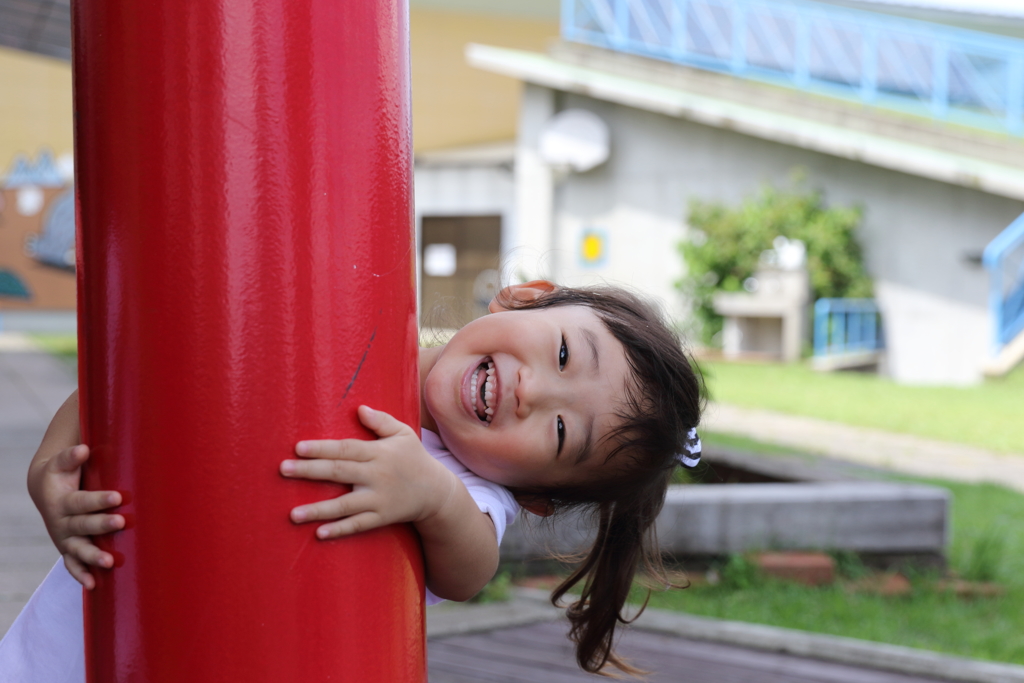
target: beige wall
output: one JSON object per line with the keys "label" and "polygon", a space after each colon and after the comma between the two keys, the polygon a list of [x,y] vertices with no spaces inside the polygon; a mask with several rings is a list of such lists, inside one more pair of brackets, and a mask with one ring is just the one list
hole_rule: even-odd
{"label": "beige wall", "polygon": [[[410,16],[413,92],[414,143],[417,151],[514,138],[520,86],[516,80],[472,69],[464,61],[464,46],[470,42],[543,51],[548,41],[558,35],[557,20],[477,14],[427,7],[412,7]],[[0,47],[0,174],[7,170],[15,154],[22,153],[34,157],[42,147],[49,147],[56,156],[72,151],[71,67],[67,62],[26,52]]]}
{"label": "beige wall", "polygon": [[559,33],[557,21],[469,14],[413,7],[410,13],[412,67],[414,145],[419,151],[515,138],[520,86],[517,80],[473,69],[465,63],[464,46],[470,42],[540,51]]}
{"label": "beige wall", "polygon": [[21,153],[34,159],[41,148],[50,148],[56,156],[72,152],[72,96],[70,64],[61,60],[16,50],[0,47],[0,175],[6,172],[15,155]]}

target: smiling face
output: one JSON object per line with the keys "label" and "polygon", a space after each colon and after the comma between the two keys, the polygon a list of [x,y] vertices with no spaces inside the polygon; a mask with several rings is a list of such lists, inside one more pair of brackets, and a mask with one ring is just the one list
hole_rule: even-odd
{"label": "smiling face", "polygon": [[604,438],[622,421],[615,413],[622,410],[626,388],[631,376],[624,349],[590,308],[583,306],[562,306],[527,310],[501,310],[474,321],[462,328],[440,352],[424,380],[424,403],[446,447],[470,470],[489,480],[511,487],[542,487],[582,483],[595,479],[611,465],[605,461],[611,446]]}

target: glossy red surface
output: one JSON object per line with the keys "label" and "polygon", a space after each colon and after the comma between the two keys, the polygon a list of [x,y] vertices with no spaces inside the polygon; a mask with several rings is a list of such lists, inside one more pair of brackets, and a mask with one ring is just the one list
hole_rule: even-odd
{"label": "glossy red surface", "polygon": [[246,681],[423,681],[425,675],[422,557],[411,529],[397,526],[339,541],[316,541],[313,525],[294,526],[287,516],[294,505],[338,495],[338,487],[280,478],[277,468],[299,439],[369,436],[356,422],[355,408],[365,402],[418,427],[407,31],[406,9],[399,0],[206,0],[189,4],[164,0],[93,0],[73,2],[76,155],[79,220],[81,384],[84,439],[94,449],[86,486],[123,490],[128,529],[101,541],[119,560],[85,602],[89,681]]}

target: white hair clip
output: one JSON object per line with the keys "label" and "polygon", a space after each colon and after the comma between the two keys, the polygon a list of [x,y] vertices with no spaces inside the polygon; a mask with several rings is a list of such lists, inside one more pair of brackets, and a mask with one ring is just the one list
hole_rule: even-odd
{"label": "white hair clip", "polygon": [[692,468],[696,467],[700,461],[702,449],[701,441],[694,427],[688,433],[684,452],[676,455],[677,461],[682,467]]}

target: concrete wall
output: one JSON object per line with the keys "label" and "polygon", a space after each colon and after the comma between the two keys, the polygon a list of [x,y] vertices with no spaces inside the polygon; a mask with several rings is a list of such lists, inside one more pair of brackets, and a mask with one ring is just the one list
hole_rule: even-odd
{"label": "concrete wall", "polygon": [[[741,553],[757,550],[844,550],[876,554],[921,554],[944,557],[948,540],[949,491],[936,487],[885,482],[848,482],[671,486],[657,521],[657,536],[662,551],[679,557]],[[585,551],[593,541],[594,528],[586,519],[571,515],[549,521],[526,515],[524,522],[509,528],[503,541],[502,559],[534,559]]]}
{"label": "concrete wall", "polygon": [[[611,130],[611,157],[607,163],[587,173],[568,176],[555,184],[549,275],[568,284],[612,280],[637,287],[656,297],[678,317],[686,311],[672,284],[684,273],[676,245],[686,236],[687,205],[691,198],[737,203],[766,183],[784,185],[793,169],[805,169],[810,187],[823,189],[829,203],[865,206],[862,240],[887,327],[890,374],[902,383],[965,384],[980,380],[980,366],[988,354],[990,334],[987,310],[988,274],[975,260],[985,245],[1023,211],[1024,203],[797,148],[638,109],[531,85],[524,90],[519,135],[519,154],[529,153],[543,119],[540,112],[576,107],[591,110],[603,118]],[[608,256],[603,264],[585,267],[578,256],[583,229],[597,228],[606,232]],[[530,203],[528,197],[520,197],[519,206]]]}

